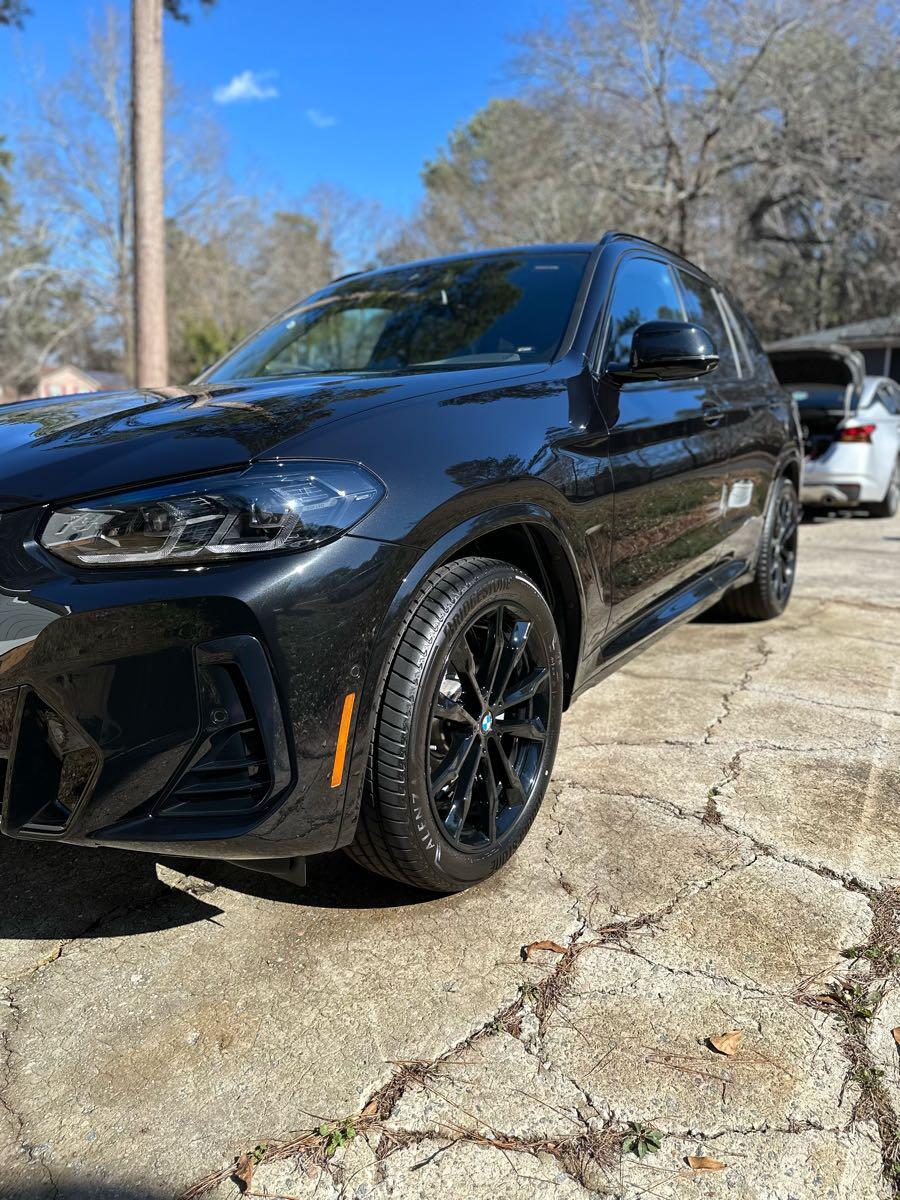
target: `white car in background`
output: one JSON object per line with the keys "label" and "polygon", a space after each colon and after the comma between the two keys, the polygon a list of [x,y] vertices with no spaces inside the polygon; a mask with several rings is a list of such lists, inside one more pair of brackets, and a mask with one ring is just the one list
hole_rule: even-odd
{"label": "white car in background", "polygon": [[777,377],[794,398],[804,441],[805,459],[800,499],[806,509],[862,508],[872,516],[887,517],[895,515],[900,507],[900,385],[889,378],[865,375],[864,359],[860,353],[838,344],[802,346],[793,341],[788,345],[773,344],[767,348]]}

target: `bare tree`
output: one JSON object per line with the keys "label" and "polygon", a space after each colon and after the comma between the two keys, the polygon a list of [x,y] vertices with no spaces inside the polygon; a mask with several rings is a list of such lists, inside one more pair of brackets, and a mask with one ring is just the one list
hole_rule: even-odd
{"label": "bare tree", "polygon": [[[132,127],[134,235],[134,299],[137,384],[143,387],[165,384],[169,377],[167,324],[164,177],[164,107],[163,10],[184,23],[189,19],[183,0],[132,0]],[[200,0],[201,4],[211,7],[215,0]]]}
{"label": "bare tree", "polygon": [[164,80],[162,34],[163,0],[132,0],[132,146],[134,213],[134,311],[136,383],[141,387],[162,386],[168,382],[168,341],[166,312],[163,117]]}
{"label": "bare tree", "polygon": [[524,36],[518,65],[519,96],[491,103],[460,129],[424,171],[425,201],[398,247],[422,252],[533,240],[593,240],[606,228],[625,228],[674,248],[732,282],[767,332],[791,332],[889,309],[900,297],[894,264],[900,249],[900,90],[894,50],[900,16],[873,0],[641,0],[581,0],[560,18]]}
{"label": "bare tree", "polygon": [[[91,29],[84,48],[76,54],[71,70],[59,80],[34,82],[32,107],[21,114],[15,138],[22,156],[22,172],[15,184],[27,208],[52,235],[53,255],[81,285],[88,306],[81,315],[93,325],[95,345],[104,343],[129,376],[134,370],[132,267],[133,230],[129,114],[130,83],[127,33],[118,13],[110,8],[101,23]],[[165,169],[167,211],[171,219],[185,225],[203,227],[233,204],[233,191],[225,174],[221,130],[170,83],[167,87]]]}
{"label": "bare tree", "polygon": [[24,221],[20,208],[11,202],[8,176],[12,156],[3,149],[0,139],[0,381],[15,388],[32,386],[43,362],[78,329],[83,319],[82,302],[77,280],[67,279],[65,272],[52,262],[48,230]]}
{"label": "bare tree", "polygon": [[236,199],[202,227],[197,221],[184,226],[170,221],[168,235],[169,293],[172,333],[172,379],[187,381],[265,320],[323,285],[344,267],[327,225],[320,225],[308,202],[295,211],[278,210],[267,216],[257,200]]}
{"label": "bare tree", "polygon": [[32,89],[34,108],[21,114],[16,141],[22,152],[24,177],[17,181],[28,208],[52,234],[57,256],[79,280],[94,313],[103,315],[111,343],[119,345],[119,354],[127,371],[132,363],[130,146],[128,128],[129,87],[124,33],[118,15],[109,9],[102,24],[93,26],[68,75],[48,84],[36,77]]}

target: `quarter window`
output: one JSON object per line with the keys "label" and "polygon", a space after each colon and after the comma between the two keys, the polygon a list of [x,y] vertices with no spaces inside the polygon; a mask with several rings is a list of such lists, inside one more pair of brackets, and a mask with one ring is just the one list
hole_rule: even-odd
{"label": "quarter window", "polygon": [[628,258],[619,268],[615,277],[610,308],[609,333],[605,362],[628,362],[630,355],[632,336],[638,325],[654,320],[684,320],[684,312],[676,285],[669,267],[661,261],[645,258]]}
{"label": "quarter window", "polygon": [[771,378],[772,372],[771,365],[755,331],[745,313],[727,300],[728,310],[741,337],[742,342],[749,356],[750,364],[750,374],[761,374],[765,377]]}

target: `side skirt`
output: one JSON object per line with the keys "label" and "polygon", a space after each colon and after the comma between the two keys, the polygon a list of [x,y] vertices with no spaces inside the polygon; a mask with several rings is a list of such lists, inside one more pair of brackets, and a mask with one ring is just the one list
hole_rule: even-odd
{"label": "side skirt", "polygon": [[616,630],[601,646],[598,664],[585,681],[578,686],[573,695],[572,700],[624,665],[675,627],[699,615],[718,601],[724,592],[753,570],[752,564],[743,559],[729,559],[719,564],[676,591],[670,594],[623,629]]}

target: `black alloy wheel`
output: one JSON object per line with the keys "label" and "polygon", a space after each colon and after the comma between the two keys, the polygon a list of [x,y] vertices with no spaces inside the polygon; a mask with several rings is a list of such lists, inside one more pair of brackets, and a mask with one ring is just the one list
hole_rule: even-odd
{"label": "black alloy wheel", "polygon": [[796,565],[799,522],[800,518],[796,498],[790,489],[781,489],[776,499],[774,519],[772,523],[771,538],[770,569],[773,595],[777,603],[783,608],[792,589]]}
{"label": "black alloy wheel", "polygon": [[562,666],[559,637],[550,609],[537,586],[518,569],[494,559],[464,558],[437,569],[423,585],[408,611],[384,686],[356,839],[348,852],[354,860],[372,870],[413,885],[441,892],[459,891],[491,875],[507,861],[527,833],[543,798],[555,757],[562,710]]}
{"label": "black alloy wheel", "polygon": [[478,849],[496,842],[520,819],[545,763],[551,706],[551,675],[546,648],[539,639],[530,637],[533,623],[523,607],[502,601],[482,612],[459,633],[448,655],[432,702],[428,797],[449,841],[461,850]]}
{"label": "black alloy wheel", "polygon": [[722,610],[738,620],[751,621],[771,619],[780,615],[788,604],[796,578],[800,516],[800,509],[796,489],[791,479],[781,475],[773,485],[760,538],[757,562],[752,580],[727,593],[721,602]]}

